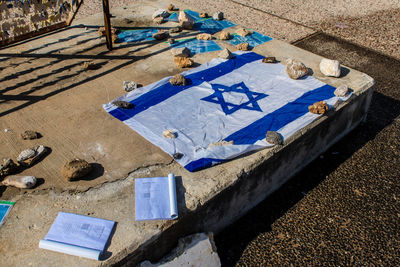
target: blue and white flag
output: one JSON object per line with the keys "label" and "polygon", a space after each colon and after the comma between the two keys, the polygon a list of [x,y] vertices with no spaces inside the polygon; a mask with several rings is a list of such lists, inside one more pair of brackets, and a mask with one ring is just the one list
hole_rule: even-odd
{"label": "blue and white flag", "polygon": [[[263,56],[252,52],[242,52],[238,51],[235,58],[229,60],[217,58],[196,68],[182,73],[190,83],[185,86],[174,86],[169,83],[170,76],[159,81],[133,91],[117,99],[130,102],[134,105],[134,109],[123,109],[115,107],[112,102],[104,105],[105,110],[172,156],[176,153],[180,153],[184,156],[176,160],[189,171],[196,171],[229,160],[247,152],[271,146],[265,139],[267,131],[277,131],[285,140],[319,116],[308,112],[308,106],[318,101],[324,100],[330,105],[334,105],[339,98],[334,95],[335,88],[324,83],[312,77],[307,77],[297,80],[289,78],[283,65],[262,63]],[[173,130],[176,134],[176,139],[168,139],[162,136],[164,130]]]}

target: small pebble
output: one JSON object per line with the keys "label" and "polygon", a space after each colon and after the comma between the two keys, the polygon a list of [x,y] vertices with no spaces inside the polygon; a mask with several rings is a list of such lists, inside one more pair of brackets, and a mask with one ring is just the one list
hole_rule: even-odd
{"label": "small pebble", "polygon": [[82,159],[74,159],[67,162],[62,166],[61,171],[62,176],[68,181],[76,180],[86,175],[92,170],[92,166],[86,161]]}
{"label": "small pebble", "polygon": [[168,129],[168,130],[163,131],[163,136],[166,138],[171,139],[175,139],[176,137],[176,133],[173,131]]}
{"label": "small pebble", "polygon": [[0,164],[0,176],[6,176],[11,174],[17,171],[18,170],[18,166],[12,159],[8,158],[4,158],[2,164]]}
{"label": "small pebble", "polygon": [[215,14],[214,12],[213,19],[216,20],[222,20],[224,19],[224,15],[223,12],[216,12]]}
{"label": "small pebble", "polygon": [[35,146],[37,147],[27,149],[21,152],[18,157],[17,160],[20,164],[21,165],[27,167],[31,166],[33,164],[43,156],[47,150],[46,146],[40,145],[39,146]]}
{"label": "small pebble", "polygon": [[283,144],[283,140],[281,135],[278,132],[274,131],[268,131],[266,135],[266,141],[271,144],[277,145],[281,145]]}
{"label": "small pebble", "polygon": [[87,70],[95,70],[99,68],[100,67],[96,64],[92,62],[84,62],[83,64],[83,68]]}
{"label": "small pebble", "polygon": [[180,159],[183,157],[183,154],[178,152],[174,154],[173,157],[175,160],[179,160]]}
{"label": "small pebble", "polygon": [[212,40],[212,35],[207,33],[200,33],[202,34],[199,34],[195,37],[199,40]]}
{"label": "small pebble", "polygon": [[236,55],[232,54],[230,50],[226,48],[222,50],[218,55],[220,58],[229,59],[236,57],[234,56]]}
{"label": "small pebble", "polygon": [[176,8],[173,4],[169,4],[167,8],[168,11],[171,12],[175,10]]}
{"label": "small pebble", "polygon": [[138,85],[136,82],[132,81],[124,81],[123,84],[123,88],[126,92],[130,92],[136,89],[137,89]]}
{"label": "small pebble", "polygon": [[244,37],[248,36],[248,35],[252,34],[252,32],[245,28],[240,28],[236,33],[241,36]]}
{"label": "small pebble", "polygon": [[28,189],[34,187],[37,181],[36,177],[32,176],[8,176],[7,178],[3,180],[2,184],[7,186],[11,186],[24,189]]}
{"label": "small pebble", "polygon": [[341,71],[341,66],[338,60],[332,60],[324,58],[325,59],[322,59],[319,66],[320,68],[320,70],[324,75],[334,77],[340,77]]}
{"label": "small pebble", "polygon": [[335,91],[334,92],[335,96],[341,97],[345,97],[349,92],[348,86],[346,85],[342,85],[338,87],[337,87]]}
{"label": "small pebble", "polygon": [[157,17],[153,19],[153,22],[156,24],[163,24],[165,21],[163,17]]}
{"label": "small pebble", "polygon": [[286,71],[289,77],[293,79],[298,79],[308,74],[308,69],[303,63],[296,59],[288,59],[286,62]]}
{"label": "small pebble", "polygon": [[153,34],[152,37],[157,40],[163,40],[167,38],[168,38],[169,35],[168,32],[162,31],[163,32],[158,32]]}
{"label": "small pebble", "polygon": [[311,113],[318,114],[322,115],[326,113],[327,110],[328,112],[328,106],[325,101],[321,101],[314,103],[315,104],[309,106],[308,108]]}
{"label": "small pebble", "polygon": [[249,49],[249,45],[246,41],[246,43],[241,43],[237,45],[237,49],[243,51],[248,51]]}
{"label": "small pebble", "polygon": [[4,129],[4,131],[6,134],[9,130],[10,129]]}
{"label": "small pebble", "polygon": [[261,61],[264,63],[277,63],[277,61],[275,57],[266,57]]}
{"label": "small pebble", "polygon": [[202,18],[208,18],[208,14],[203,12],[204,13],[200,13],[199,16]]}
{"label": "small pebble", "polygon": [[190,67],[194,64],[193,60],[187,57],[179,55],[178,55],[174,57],[174,61],[177,65],[179,68],[183,68]]}
{"label": "small pebble", "polygon": [[169,30],[170,33],[177,33],[182,31],[181,27],[177,26],[179,27],[174,27],[170,29]]}
{"label": "small pebble", "polygon": [[40,134],[37,132],[30,130],[26,130],[25,132],[21,134],[21,138],[24,140],[31,140],[36,139],[40,137]]}
{"label": "small pebble", "polygon": [[222,40],[229,40],[231,37],[229,32],[223,31],[219,34],[219,39]]}
{"label": "small pebble", "polygon": [[185,77],[183,75],[179,74],[178,74],[174,76],[169,80],[172,85],[177,86],[183,86],[187,85],[187,81]]}
{"label": "small pebble", "polygon": [[131,109],[135,106],[131,103],[126,101],[117,100],[111,103],[114,104],[112,105],[119,107],[117,108],[127,109]]}
{"label": "small pebble", "polygon": [[162,9],[158,9],[160,10],[157,10],[153,13],[152,18],[153,20],[158,17],[166,18],[169,17],[170,13],[167,11]]}
{"label": "small pebble", "polygon": [[180,27],[183,29],[189,30],[193,30],[194,26],[194,21],[184,21],[180,22]]}

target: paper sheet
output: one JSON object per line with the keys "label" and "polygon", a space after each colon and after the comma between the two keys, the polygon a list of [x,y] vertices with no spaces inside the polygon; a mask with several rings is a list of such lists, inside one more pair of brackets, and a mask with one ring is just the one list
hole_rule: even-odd
{"label": "paper sheet", "polygon": [[175,178],[173,174],[169,174],[169,177],[140,178],[135,179],[135,213],[137,221],[144,220],[151,220],[174,219],[178,217]]}

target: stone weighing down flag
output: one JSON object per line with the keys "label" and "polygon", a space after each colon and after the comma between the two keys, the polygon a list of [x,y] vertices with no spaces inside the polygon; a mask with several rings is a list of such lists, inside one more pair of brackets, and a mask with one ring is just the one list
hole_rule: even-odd
{"label": "stone weighing down flag", "polygon": [[[130,102],[135,105],[133,109],[120,109],[110,103],[104,105],[105,110],[172,156],[176,153],[180,153],[184,156],[177,161],[189,171],[196,171],[228,160],[250,151],[272,146],[265,139],[266,131],[277,131],[285,139],[314,120],[319,115],[308,113],[308,106],[318,101],[325,100],[329,105],[333,105],[339,98],[334,96],[334,88],[312,77],[308,77],[298,80],[293,80],[288,77],[284,65],[262,63],[262,56],[252,52],[235,52],[236,57],[230,60],[222,59],[215,59],[194,69],[182,73],[190,83],[185,86],[174,86],[169,83],[169,77],[131,92],[117,99]],[[163,136],[163,130],[173,130],[176,134],[176,139],[168,139]]]}

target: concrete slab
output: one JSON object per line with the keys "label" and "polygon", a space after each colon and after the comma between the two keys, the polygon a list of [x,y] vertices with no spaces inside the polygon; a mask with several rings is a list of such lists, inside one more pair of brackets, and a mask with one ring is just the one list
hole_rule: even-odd
{"label": "concrete slab", "polygon": [[[318,70],[320,57],[275,39],[258,47],[253,51],[267,56],[272,55],[281,61],[289,57],[297,57],[314,70],[314,76],[335,87],[344,82],[355,92],[347,102],[338,104],[335,111],[319,118],[310,125],[297,133],[281,147],[266,149],[196,173],[189,173],[176,163],[167,155],[120,122],[103,111],[101,105],[124,93],[122,89],[122,80],[133,80],[144,85],[179,72],[170,56],[168,44],[160,42],[148,42],[140,44],[119,44],[112,53],[105,50],[104,41],[99,39],[94,26],[102,25],[102,16],[98,15],[79,22],[84,25],[53,34],[0,51],[4,57],[6,53],[17,55],[26,52],[19,58],[1,58],[0,67],[5,74],[1,79],[0,129],[10,129],[0,133],[1,147],[0,156],[17,156],[20,150],[38,143],[51,147],[51,153],[40,162],[25,172],[44,179],[44,183],[28,194],[21,190],[2,189],[2,198],[18,201],[0,232],[0,252],[5,266],[28,265],[56,265],[61,262],[66,266],[131,265],[146,259],[157,260],[175,245],[179,237],[195,232],[208,231],[217,232],[250,209],[363,120],[371,98],[374,82],[370,76],[346,67],[346,75],[340,79],[323,77]],[[118,222],[114,236],[102,263],[38,249],[38,242],[46,234],[59,210],[109,219]],[[176,173],[180,220],[172,221],[134,222],[134,178],[166,175],[170,172]],[[67,183],[60,178],[59,169],[64,162],[71,157],[81,157],[98,164],[95,174],[86,181]],[[112,13],[118,17],[133,11],[139,26],[151,25],[150,16],[155,9],[166,6],[167,1],[140,1],[129,9],[116,10]],[[17,135],[28,128],[41,132],[44,137],[36,141],[21,141]],[[102,65],[98,70],[84,71],[81,66],[87,59]],[[203,63],[215,57],[218,52],[194,56],[194,62]]]}

